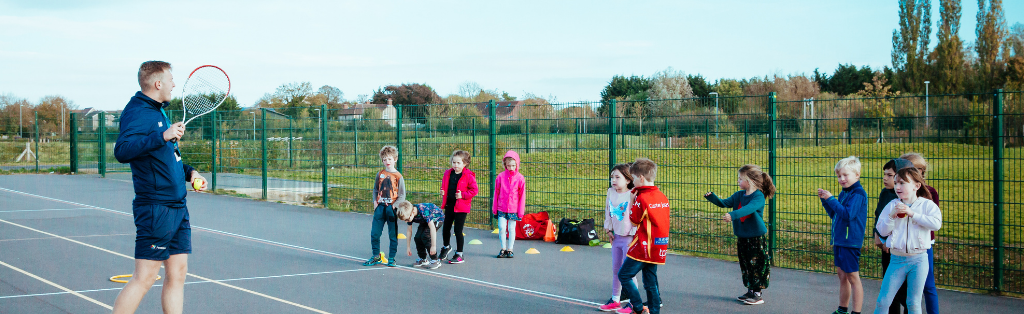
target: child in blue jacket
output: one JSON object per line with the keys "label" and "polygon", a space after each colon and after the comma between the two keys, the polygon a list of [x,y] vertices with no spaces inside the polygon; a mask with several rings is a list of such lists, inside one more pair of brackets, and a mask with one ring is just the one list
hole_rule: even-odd
{"label": "child in blue jacket", "polygon": [[[842,191],[837,198],[826,189],[818,189],[818,195],[821,199],[822,205],[832,220],[832,241],[834,256],[834,262],[840,283],[840,304],[834,314],[844,314],[849,313],[860,314],[863,302],[863,289],[859,275],[859,267],[860,249],[863,243],[866,228],[867,206],[867,195],[859,181],[861,173],[861,162],[854,155],[841,160],[835,165],[834,170],[838,182],[842,187]],[[852,313],[849,307],[852,292]]]}

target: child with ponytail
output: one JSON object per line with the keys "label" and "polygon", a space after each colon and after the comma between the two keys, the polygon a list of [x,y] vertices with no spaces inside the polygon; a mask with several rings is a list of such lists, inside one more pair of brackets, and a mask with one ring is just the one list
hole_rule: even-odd
{"label": "child with ponytail", "polygon": [[762,290],[769,286],[770,262],[767,238],[767,229],[763,218],[766,200],[774,196],[776,190],[771,177],[756,165],[749,164],[743,166],[739,169],[737,183],[741,190],[736,192],[726,199],[722,200],[712,192],[705,193],[705,198],[717,206],[734,209],[723,216],[724,222],[732,222],[734,233],[737,237],[738,257],[741,270],[743,283],[749,291],[736,298],[747,305],[764,304]]}

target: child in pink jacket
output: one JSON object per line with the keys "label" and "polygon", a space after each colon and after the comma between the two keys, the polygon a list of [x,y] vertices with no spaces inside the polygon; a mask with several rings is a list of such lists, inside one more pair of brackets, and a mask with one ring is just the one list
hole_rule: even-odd
{"label": "child in pink jacket", "polygon": [[513,258],[513,246],[516,235],[516,222],[521,220],[525,213],[525,177],[519,172],[520,156],[514,151],[510,150],[504,155],[503,162],[506,170],[500,173],[496,178],[492,209],[492,213],[498,222],[501,250],[496,258]]}

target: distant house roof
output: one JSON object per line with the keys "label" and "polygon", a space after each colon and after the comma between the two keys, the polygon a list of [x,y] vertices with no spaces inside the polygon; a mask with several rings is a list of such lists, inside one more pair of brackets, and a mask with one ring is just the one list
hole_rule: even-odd
{"label": "distant house roof", "polygon": [[[497,119],[507,120],[508,119],[517,119],[520,109],[524,103],[524,101],[500,101],[496,103],[495,114]],[[489,115],[489,102],[480,102],[474,104],[479,112],[484,115]]]}
{"label": "distant house roof", "polygon": [[382,111],[388,108],[389,104],[379,104],[363,103],[361,104],[355,104],[347,108],[339,110],[338,111],[339,116],[359,116],[363,115],[366,109],[375,108],[379,109]]}

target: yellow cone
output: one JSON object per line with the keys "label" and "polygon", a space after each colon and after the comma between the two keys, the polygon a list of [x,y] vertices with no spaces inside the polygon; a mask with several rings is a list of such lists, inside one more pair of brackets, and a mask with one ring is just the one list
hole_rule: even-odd
{"label": "yellow cone", "polygon": [[603,246],[603,248],[610,248],[608,249],[612,248],[612,247],[611,243],[605,243]]}
{"label": "yellow cone", "polygon": [[566,252],[574,252],[574,251],[570,246],[566,246],[564,247],[559,251]]}
{"label": "yellow cone", "polygon": [[470,241],[469,244],[474,245],[481,245],[482,243],[481,241],[477,239],[474,239]]}
{"label": "yellow cone", "polygon": [[397,236],[397,239],[407,239],[407,236],[405,234],[401,233],[400,232]]}
{"label": "yellow cone", "polygon": [[527,254],[539,254],[540,252],[534,248],[530,248],[524,253]]}
{"label": "yellow cone", "polygon": [[382,253],[381,251],[380,256],[382,263],[388,263],[388,260],[383,252]]}
{"label": "yellow cone", "polygon": [[494,234],[498,234],[499,233],[499,229],[497,228],[496,228],[490,233]]}

